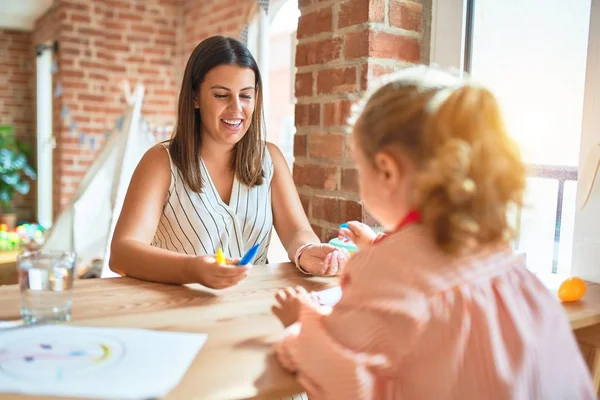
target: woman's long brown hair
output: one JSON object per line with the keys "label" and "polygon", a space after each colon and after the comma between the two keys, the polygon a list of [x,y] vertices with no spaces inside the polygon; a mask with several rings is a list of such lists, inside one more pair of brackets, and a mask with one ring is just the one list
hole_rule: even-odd
{"label": "woman's long brown hair", "polygon": [[221,36],[213,36],[203,41],[194,49],[186,65],[179,97],[177,121],[169,147],[171,158],[182,174],[185,182],[193,192],[200,192],[203,186],[200,168],[200,154],[202,143],[200,131],[201,127],[201,116],[199,110],[194,107],[194,99],[207,73],[218,65],[235,65],[252,69],[255,73],[256,103],[251,123],[247,132],[244,136],[234,147],[231,162],[231,166],[239,180],[247,186],[261,185],[263,181],[262,161],[264,154],[264,146],[262,142],[264,128],[263,124],[262,81],[258,66],[250,51],[240,42],[235,39]]}

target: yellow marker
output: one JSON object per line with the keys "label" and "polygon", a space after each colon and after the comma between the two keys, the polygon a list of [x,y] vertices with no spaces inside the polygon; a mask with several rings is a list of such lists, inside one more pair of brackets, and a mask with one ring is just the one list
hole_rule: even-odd
{"label": "yellow marker", "polygon": [[220,247],[217,251],[216,256],[216,262],[221,265],[225,265],[225,257],[221,248]]}

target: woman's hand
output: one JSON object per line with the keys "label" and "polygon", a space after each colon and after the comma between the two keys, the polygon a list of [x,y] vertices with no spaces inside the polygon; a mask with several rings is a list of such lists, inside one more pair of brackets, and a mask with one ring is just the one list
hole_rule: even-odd
{"label": "woman's hand", "polygon": [[314,244],[304,250],[300,256],[299,261],[299,267],[306,272],[314,275],[331,276],[340,274],[344,269],[349,258],[349,254],[346,250],[338,248],[328,244]]}
{"label": "woman's hand", "polygon": [[234,265],[236,260],[227,260],[227,265],[221,265],[217,264],[215,256],[198,256],[189,260],[186,266],[185,270],[191,281],[197,282],[207,287],[214,289],[222,289],[236,285],[238,283],[247,276],[251,265],[240,266]]}
{"label": "woman's hand", "polygon": [[302,287],[297,287],[295,288],[288,288],[278,291],[275,296],[276,300],[278,304],[272,307],[272,311],[286,328],[298,320],[301,307],[304,305],[317,309],[319,305],[318,301],[312,296]]}
{"label": "woman's hand", "polygon": [[347,223],[348,228],[342,228],[339,230],[339,234],[338,238],[343,241],[346,242],[352,241],[358,248],[360,250],[365,248],[372,244],[377,235],[375,231],[367,225],[363,223],[356,221],[351,221]]}

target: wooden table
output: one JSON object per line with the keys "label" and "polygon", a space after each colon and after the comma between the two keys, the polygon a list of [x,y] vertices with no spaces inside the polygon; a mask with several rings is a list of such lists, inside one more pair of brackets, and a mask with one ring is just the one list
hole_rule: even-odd
{"label": "wooden table", "polygon": [[8,285],[17,284],[18,278],[16,267],[16,262],[17,256],[20,251],[0,251],[0,285]]}
{"label": "wooden table", "polygon": [[[123,278],[77,280],[74,291],[73,324],[83,326],[129,327],[190,332],[208,333],[208,340],[179,385],[167,398],[172,399],[214,399],[276,398],[301,392],[301,388],[292,376],[279,367],[271,352],[272,345],[282,330],[280,323],[270,312],[274,293],[278,288],[301,285],[310,290],[321,290],[338,284],[336,278],[307,277],[296,270],[291,263],[255,267],[247,279],[235,287],[220,291],[211,290],[197,285],[182,286],[158,284]],[[588,287],[588,292],[583,301],[564,305],[573,328],[583,332],[600,326],[600,285],[591,283]],[[0,320],[19,319],[19,294],[17,286],[0,287]],[[18,395],[9,398],[23,398]],[[3,400],[9,396],[0,396]]]}
{"label": "wooden table", "polygon": [[[562,303],[568,315],[571,325],[574,330],[600,324],[600,284],[591,282],[587,282],[587,292],[582,300],[570,303]],[[560,285],[568,276],[551,274],[538,274],[537,276],[552,293],[557,297],[557,292]]]}
{"label": "wooden table", "polygon": [[[272,346],[282,331],[282,326],[270,311],[276,290],[283,287],[301,285],[310,290],[321,290],[338,284],[337,278],[307,277],[296,270],[291,263],[254,267],[248,278],[235,287],[219,291],[208,289],[198,285],[181,286],[152,283],[126,278],[94,279],[76,281],[73,296],[73,324],[82,326],[130,327],[163,330],[208,333],[208,339],[178,387],[173,390],[167,399],[217,399],[276,398],[303,392],[293,376],[280,367],[271,352]],[[0,320],[19,319],[19,292],[17,286],[0,287]],[[25,398],[16,395],[9,398]],[[9,397],[0,395],[3,400]],[[39,399],[43,397],[25,397]]]}

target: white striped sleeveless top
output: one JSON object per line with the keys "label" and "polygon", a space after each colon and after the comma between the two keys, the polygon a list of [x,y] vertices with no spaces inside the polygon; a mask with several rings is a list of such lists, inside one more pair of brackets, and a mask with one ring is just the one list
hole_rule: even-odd
{"label": "white striped sleeveless top", "polygon": [[171,181],[166,202],[152,243],[153,246],[181,253],[195,255],[216,254],[218,247],[222,249],[226,257],[239,259],[254,245],[259,243],[260,247],[253,264],[266,264],[273,222],[273,216],[271,202],[271,183],[273,175],[273,164],[268,150],[265,146],[263,169],[265,176],[262,185],[250,188],[242,183],[235,176],[229,204],[223,202],[214,185],[204,162],[200,160],[201,175],[203,182],[203,187],[200,193],[193,192],[184,182],[182,174],[173,162],[168,151],[168,143],[161,143],[169,155],[171,171]]}

